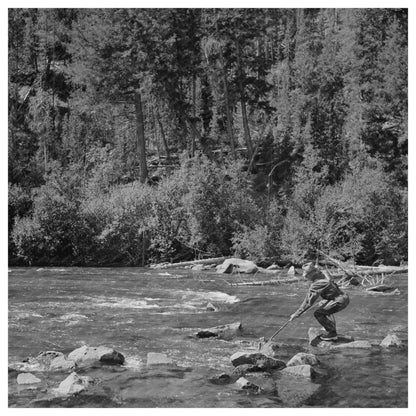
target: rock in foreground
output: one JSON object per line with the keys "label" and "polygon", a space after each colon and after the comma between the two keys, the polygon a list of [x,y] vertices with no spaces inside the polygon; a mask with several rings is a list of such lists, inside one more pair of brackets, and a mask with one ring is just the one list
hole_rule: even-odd
{"label": "rock in foreground", "polygon": [[280,369],[285,367],[285,363],[282,361],[265,355],[260,352],[246,351],[239,351],[231,356],[230,360],[235,367],[246,364],[257,366],[260,370]]}
{"label": "rock in foreground", "polygon": [[58,395],[69,395],[73,394],[78,393],[87,389],[90,384],[91,384],[92,380],[89,376],[79,376],[76,372],[72,372],[66,379],[62,381],[57,389],[54,389],[54,393]]}
{"label": "rock in foreground", "polygon": [[105,364],[112,365],[123,364],[125,360],[124,356],[120,353],[111,348],[106,347],[102,346],[98,347],[90,347],[85,345],[73,351],[68,355],[68,359],[73,361],[79,366],[86,366],[100,363]]}
{"label": "rock in foreground", "polygon": [[242,377],[238,379],[235,384],[238,389],[245,390],[256,394],[259,393],[260,393],[260,387],[252,383],[244,377]]}
{"label": "rock in foreground", "polygon": [[17,382],[19,385],[28,384],[33,384],[41,382],[41,380],[32,374],[30,373],[22,373],[17,376]]}
{"label": "rock in foreground", "polygon": [[389,334],[384,338],[380,344],[381,347],[385,348],[398,347],[402,347],[403,345],[402,341],[394,334]]}
{"label": "rock in foreground", "polygon": [[196,334],[196,337],[201,338],[205,338],[216,337],[222,339],[227,340],[231,339],[240,333],[242,329],[242,326],[240,322],[229,324],[210,328],[198,331]]}
{"label": "rock in foreground", "polygon": [[304,365],[305,364],[313,366],[313,365],[317,365],[319,362],[317,358],[314,354],[310,354],[301,352],[294,356],[288,361],[286,365],[287,367],[294,366]]}
{"label": "rock in foreground", "polygon": [[270,373],[250,373],[238,379],[236,383],[238,385],[243,389],[247,389],[258,393],[273,394],[277,394],[277,389],[276,384],[272,377]]}
{"label": "rock in foreground", "polygon": [[24,362],[13,363],[10,367],[16,371],[29,372],[63,371],[75,369],[76,365],[73,360],[67,360],[62,352],[54,351],[44,351],[46,352],[41,352],[35,357],[31,357],[27,358]]}
{"label": "rock in foreground", "polygon": [[335,341],[322,341],[319,336],[324,331],[317,329],[319,328],[309,328],[308,334],[309,340],[309,344],[314,347],[329,348],[332,346],[344,344],[353,342],[354,338],[347,336],[342,335],[338,335],[338,339]]}
{"label": "rock in foreground", "polygon": [[313,375],[313,369],[310,365],[306,364],[302,364],[304,365],[293,365],[285,368],[280,372],[292,375],[298,377],[302,377],[311,380]]}

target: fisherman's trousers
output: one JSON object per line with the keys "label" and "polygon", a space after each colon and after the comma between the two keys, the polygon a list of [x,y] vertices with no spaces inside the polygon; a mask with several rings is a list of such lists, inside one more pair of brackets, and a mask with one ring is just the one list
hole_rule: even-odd
{"label": "fisherman's trousers", "polygon": [[328,302],[319,308],[313,313],[318,322],[324,327],[327,332],[332,334],[336,334],[336,327],[335,320],[329,319],[329,316],[342,310],[348,306],[349,302],[349,296],[345,293],[343,293],[332,300],[328,300]]}

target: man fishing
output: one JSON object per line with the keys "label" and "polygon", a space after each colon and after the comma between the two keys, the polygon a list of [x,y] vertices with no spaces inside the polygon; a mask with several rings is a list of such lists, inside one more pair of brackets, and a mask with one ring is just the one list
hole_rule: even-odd
{"label": "man fishing", "polygon": [[326,329],[326,334],[320,335],[320,339],[324,341],[333,341],[337,340],[337,334],[335,320],[330,318],[330,316],[346,308],[349,303],[349,296],[339,288],[336,283],[322,273],[320,269],[311,263],[308,263],[303,266],[303,277],[312,282],[309,288],[309,291],[297,311],[290,316],[290,321],[298,317],[305,311],[311,307],[320,296],[324,300],[319,304],[319,308],[314,313],[315,319]]}

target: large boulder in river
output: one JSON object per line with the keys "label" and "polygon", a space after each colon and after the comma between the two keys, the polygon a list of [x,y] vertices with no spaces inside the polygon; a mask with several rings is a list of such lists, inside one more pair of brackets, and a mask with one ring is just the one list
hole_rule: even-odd
{"label": "large boulder in river", "polygon": [[111,348],[103,346],[96,347],[92,347],[85,345],[73,351],[68,355],[68,359],[73,361],[79,366],[87,366],[97,364],[99,363],[111,365],[123,364],[125,360],[124,356],[120,353]]}
{"label": "large boulder in river", "polygon": [[52,391],[57,395],[70,395],[78,393],[87,389],[92,382],[92,378],[88,376],[80,376],[75,372],[73,372],[64,380],[60,383],[59,387]]}
{"label": "large boulder in river", "polygon": [[62,352],[54,351],[45,351],[40,353],[35,357],[28,357],[22,362],[13,363],[10,367],[16,371],[27,372],[34,372],[57,371],[62,371],[74,369],[76,366],[75,362],[71,360],[67,360]]}
{"label": "large boulder in river", "polygon": [[286,365],[287,367],[303,365],[311,365],[309,366],[317,365],[319,362],[316,356],[313,354],[306,353],[300,352],[294,356],[288,361]]}
{"label": "large boulder in river", "polygon": [[75,368],[76,364],[74,360],[67,360],[62,352],[54,351],[46,351],[44,352],[40,352],[34,360],[42,364],[45,368],[45,370],[56,371],[60,371],[71,370]]}
{"label": "large boulder in river", "polygon": [[342,335],[338,335],[338,339],[335,341],[322,341],[320,338],[321,333],[322,335],[322,331],[317,328],[309,328],[308,334],[309,340],[309,344],[314,347],[325,348],[327,349],[332,347],[336,345],[342,345],[353,342],[354,338],[347,336]]}
{"label": "large boulder in river", "polygon": [[221,264],[216,267],[218,273],[231,273],[236,272],[248,274],[252,274],[257,272],[258,268],[254,262],[237,258],[231,258],[226,260]]}
{"label": "large boulder in river", "polygon": [[289,374],[297,377],[301,377],[305,378],[309,380],[312,378],[313,374],[313,369],[310,365],[306,364],[302,364],[304,365],[295,365],[284,368],[284,369],[280,372]]}
{"label": "large boulder in river", "polygon": [[232,372],[232,376],[237,378],[245,376],[248,373],[264,371],[261,368],[254,364],[241,364],[234,368]]}
{"label": "large boulder in river", "polygon": [[226,373],[221,373],[221,374],[214,376],[209,379],[210,382],[217,385],[223,385],[232,383],[234,379],[233,376],[230,375]]}
{"label": "large boulder in river", "polygon": [[242,390],[256,394],[260,393],[260,387],[252,383],[244,377],[240,377],[235,383],[236,388]]}
{"label": "large boulder in river", "polygon": [[231,339],[237,335],[241,333],[242,327],[241,322],[236,322],[234,323],[205,329],[197,331],[196,336],[198,338],[207,338],[216,337],[222,339],[227,340]]}
{"label": "large boulder in river", "polygon": [[76,361],[66,359],[64,356],[59,356],[55,358],[50,362],[50,367],[49,367],[51,371],[63,371],[72,370],[76,368],[77,366],[75,362]]}
{"label": "large boulder in river", "polygon": [[384,348],[397,347],[402,347],[403,345],[402,341],[394,334],[389,334],[384,338],[380,344],[380,346]]}
{"label": "large boulder in river", "polygon": [[35,358],[36,361],[48,367],[50,366],[51,362],[55,359],[59,357],[64,357],[64,353],[57,351],[41,351]]}
{"label": "large boulder in river", "polygon": [[232,355],[230,359],[233,365],[236,367],[240,365],[247,364],[253,365],[257,367],[262,370],[277,369],[281,369],[285,367],[285,363],[282,361],[265,355],[260,352],[250,351],[239,351]]}
{"label": "large boulder in river", "polygon": [[22,373],[17,375],[17,384],[21,385],[24,384],[32,384],[39,383],[42,381],[31,373]]}
{"label": "large boulder in river", "polygon": [[235,384],[239,389],[248,391],[256,394],[260,393],[271,394],[277,394],[277,389],[276,384],[272,377],[270,373],[250,373],[238,379]]}

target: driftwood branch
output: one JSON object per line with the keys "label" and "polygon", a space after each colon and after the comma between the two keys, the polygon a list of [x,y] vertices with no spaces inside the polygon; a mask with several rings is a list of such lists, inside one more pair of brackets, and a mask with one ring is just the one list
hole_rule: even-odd
{"label": "driftwood branch", "polygon": [[349,270],[343,266],[342,266],[341,262],[340,262],[335,259],[334,259],[325,253],[318,249],[317,248],[317,252],[322,255],[328,260],[335,266],[342,270],[348,275],[357,277],[369,283],[368,278],[364,276],[359,274],[352,270]]}
{"label": "driftwood branch", "polygon": [[189,261],[174,263],[167,263],[154,266],[156,268],[168,268],[183,267],[195,265],[200,264],[219,264],[229,258],[230,257],[219,257],[217,258],[212,258],[204,259]]}
{"label": "driftwood branch", "polygon": [[[364,282],[370,285],[375,284],[373,276],[381,276],[381,282],[384,282],[386,273],[390,276],[396,273],[404,273],[408,272],[408,266],[379,266],[375,267],[369,266],[356,266],[349,267],[334,259],[325,253],[319,250],[316,251],[324,257],[327,261],[337,267],[338,269],[343,271],[346,275],[340,279],[338,283],[343,283],[347,280],[352,277],[356,277],[360,279],[362,284]],[[332,277],[339,277],[340,272],[331,273]],[[376,284],[379,280],[378,278]]]}

